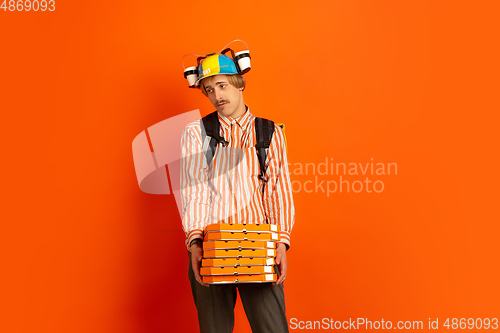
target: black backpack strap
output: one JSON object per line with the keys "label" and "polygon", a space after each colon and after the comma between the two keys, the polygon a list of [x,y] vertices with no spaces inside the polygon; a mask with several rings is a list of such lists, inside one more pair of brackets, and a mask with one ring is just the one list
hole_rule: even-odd
{"label": "black backpack strap", "polygon": [[[267,119],[256,117],[255,120],[255,127],[257,144],[255,146],[259,161],[260,169],[260,173],[259,178],[266,183],[265,173],[266,169],[265,163],[267,156],[267,150],[270,146],[273,134],[275,129],[273,121]],[[263,190],[264,192],[264,185]]]}
{"label": "black backpack strap", "polygon": [[215,154],[216,146],[221,143],[225,146],[229,144],[224,138],[220,136],[220,125],[216,110],[200,120],[202,128],[202,147],[206,157],[207,161],[207,165],[210,165],[213,158]]}

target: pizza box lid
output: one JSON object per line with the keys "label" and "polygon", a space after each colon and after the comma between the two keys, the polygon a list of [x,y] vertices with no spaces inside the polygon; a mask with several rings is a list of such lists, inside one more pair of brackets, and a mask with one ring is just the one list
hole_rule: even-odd
{"label": "pizza box lid", "polygon": [[268,282],[273,282],[277,281],[277,274],[256,274],[254,275],[240,275],[236,276],[232,275],[204,276],[203,275],[202,279],[204,283],[215,284],[224,284],[237,283]]}
{"label": "pizza box lid", "polygon": [[215,232],[219,231],[230,232],[275,232],[280,233],[280,226],[272,224],[244,224],[236,223],[232,224],[226,223],[216,223],[208,225],[205,229],[205,232]]}
{"label": "pizza box lid", "polygon": [[229,266],[234,267],[243,266],[266,265],[274,265],[275,263],[274,258],[219,258],[215,259],[202,259],[202,267],[224,267]]}
{"label": "pizza box lid", "polygon": [[275,242],[269,241],[211,241],[203,243],[203,249],[274,249],[276,246]]}
{"label": "pizza box lid", "polygon": [[236,258],[249,257],[253,258],[260,257],[275,257],[276,253],[274,249],[261,249],[231,250],[224,249],[220,250],[203,250],[203,258]]}
{"label": "pizza box lid", "polygon": [[231,232],[211,232],[205,234],[204,241],[232,240],[249,241],[260,241],[264,240],[269,241],[279,241],[280,237],[279,233],[270,232],[268,233],[253,233]]}
{"label": "pizza box lid", "polygon": [[240,266],[236,267],[201,267],[200,272],[201,276],[216,275],[233,275],[237,276],[243,274],[271,274],[275,273],[274,270],[274,266]]}

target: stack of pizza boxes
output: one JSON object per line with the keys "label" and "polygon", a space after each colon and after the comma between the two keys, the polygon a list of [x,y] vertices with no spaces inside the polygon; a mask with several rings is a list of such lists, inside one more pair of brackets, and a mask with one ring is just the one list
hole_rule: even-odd
{"label": "stack of pizza boxes", "polygon": [[266,282],[274,282],[278,279],[275,270],[276,243],[280,240],[280,229],[278,225],[262,224],[230,224],[221,223],[209,225],[205,230],[203,249],[203,257],[201,271],[202,278],[204,283],[212,284]]}

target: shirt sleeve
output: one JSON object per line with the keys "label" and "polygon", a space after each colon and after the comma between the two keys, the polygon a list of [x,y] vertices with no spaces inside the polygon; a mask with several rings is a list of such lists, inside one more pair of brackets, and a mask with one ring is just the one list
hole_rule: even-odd
{"label": "shirt sleeve", "polygon": [[201,127],[199,121],[187,125],[181,137],[181,163],[180,167],[182,216],[182,226],[186,236],[186,245],[189,250],[189,245],[191,241],[197,238],[203,238],[203,231],[208,224],[211,200],[211,192],[208,185],[208,168],[205,156],[202,149]]}
{"label": "shirt sleeve", "polygon": [[295,212],[293,200],[292,189],[289,173],[288,166],[284,134],[281,128],[275,124],[275,129],[267,155],[267,162],[266,177],[268,181],[265,186],[263,202],[269,223],[280,226],[281,231],[280,234],[281,238],[280,242],[290,246],[290,236],[293,226],[295,218]]}

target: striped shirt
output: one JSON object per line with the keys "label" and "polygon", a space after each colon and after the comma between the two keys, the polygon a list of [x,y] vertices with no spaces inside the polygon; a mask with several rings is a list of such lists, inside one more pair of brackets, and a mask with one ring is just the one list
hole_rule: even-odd
{"label": "striped shirt", "polygon": [[290,234],[294,223],[295,215],[287,158],[284,135],[281,128],[277,124],[267,153],[265,178],[268,180],[262,192],[264,182],[259,178],[260,172],[259,160],[256,151],[255,118],[246,106],[246,112],[236,119],[218,114],[221,129],[220,134],[230,144],[225,147],[218,145],[210,167],[207,166],[207,160],[202,148],[201,125],[199,119],[187,125],[182,135],[181,144],[181,184],[182,224],[186,237],[186,246],[189,247],[190,242],[197,238],[203,238],[203,231],[207,225],[218,223],[276,224],[281,228],[281,242],[290,245]]}

